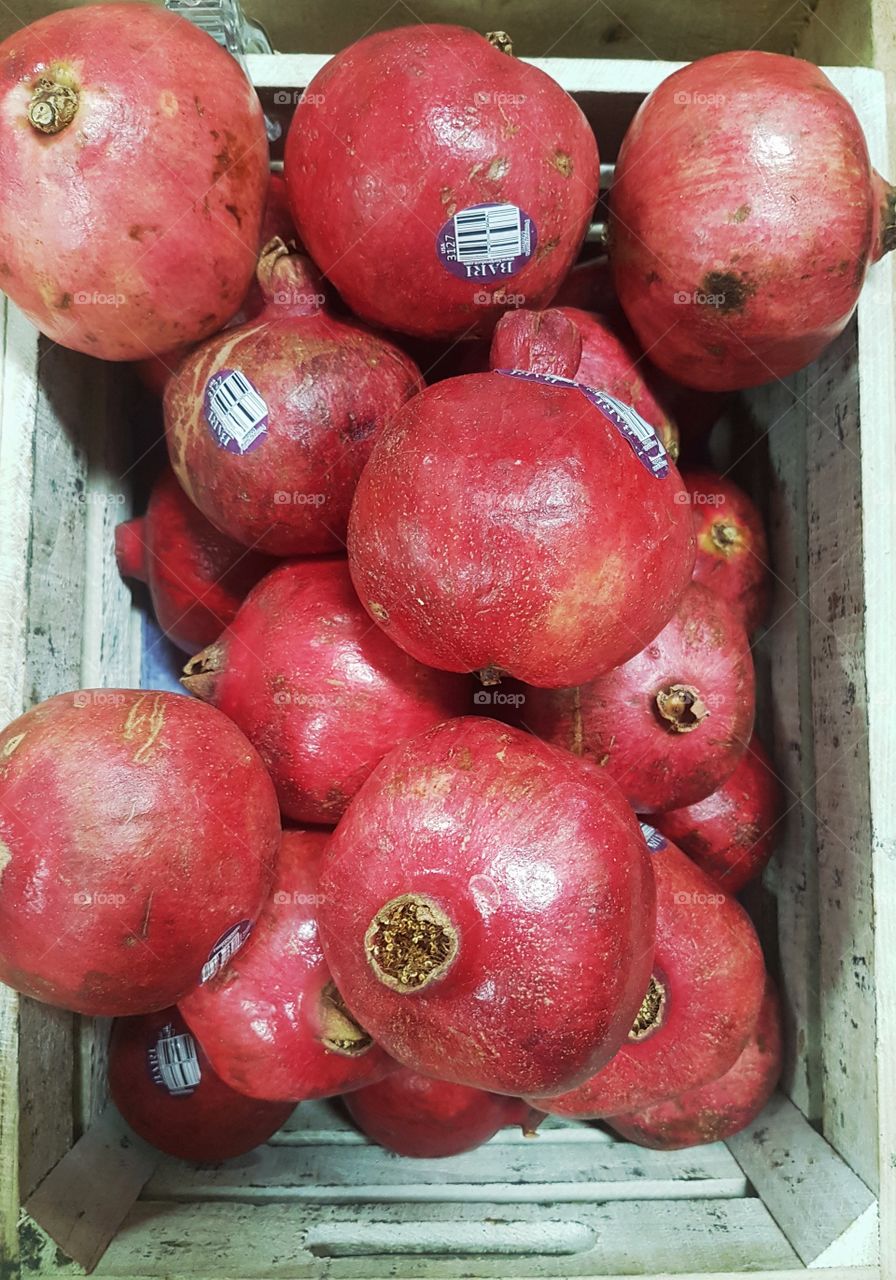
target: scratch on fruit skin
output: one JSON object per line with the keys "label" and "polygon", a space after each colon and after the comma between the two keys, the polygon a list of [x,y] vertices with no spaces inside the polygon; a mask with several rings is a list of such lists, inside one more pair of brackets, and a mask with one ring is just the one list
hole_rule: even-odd
{"label": "scratch on fruit skin", "polygon": [[134,763],[143,763],[148,757],[163,727],[165,719],[161,694],[156,694],[152,700],[152,706],[147,710],[142,709],[150,695],[141,696],[131,708],[125,721],[124,736],[125,741],[130,742],[143,737],[144,739],[133,756]]}
{"label": "scratch on fruit skin", "polygon": [[26,736],[27,730],[9,739],[4,745],[1,754],[3,758],[9,758],[19,747]]}

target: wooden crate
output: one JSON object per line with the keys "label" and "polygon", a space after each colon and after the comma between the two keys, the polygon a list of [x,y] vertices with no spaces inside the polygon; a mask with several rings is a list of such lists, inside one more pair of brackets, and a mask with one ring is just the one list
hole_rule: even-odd
{"label": "wooden crate", "polygon": [[[161,1157],[131,1135],[104,1097],[105,1026],[0,991],[0,1275],[48,1276],[80,1274],[84,1265],[107,1277],[453,1277],[794,1274],[812,1266],[867,1280],[896,1268],[896,1004],[888,980],[896,970],[896,687],[890,640],[896,633],[896,445],[890,264],[874,267],[851,326],[819,362],[789,380],[741,396],[728,434],[730,455],[768,510],[777,585],[776,615],[756,654],[766,693],[765,729],[791,798],[783,844],[753,905],[772,952],[778,954],[787,1021],[787,1067],[781,1091],[751,1128],[727,1143],[680,1153],[643,1152],[588,1125],[551,1122],[537,1140],[502,1133],[478,1153],[434,1163],[403,1161],[363,1142],[327,1104],[306,1105],[265,1148],[223,1167],[202,1170]],[[113,565],[111,528],[130,508],[135,389],[126,372],[61,350],[40,339],[12,306],[4,305],[0,437],[0,723],[37,699],[81,685],[137,685],[141,670],[141,620]],[[594,125],[604,161],[611,164],[626,124],[644,95],[676,67],[671,63],[543,58],[539,64],[577,97]],[[325,59],[316,55],[250,58],[250,70],[271,116],[286,126],[294,98]],[[862,119],[875,164],[886,169],[885,94],[879,72],[846,67],[829,72]]]}

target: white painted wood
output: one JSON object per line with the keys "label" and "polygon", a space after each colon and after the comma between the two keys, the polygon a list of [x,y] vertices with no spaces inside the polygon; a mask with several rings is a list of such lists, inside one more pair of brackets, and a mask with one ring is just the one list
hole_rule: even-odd
{"label": "white painted wood", "polygon": [[862,1256],[854,1261],[877,1261],[877,1256],[867,1257],[875,1238],[874,1195],[819,1134],[814,1131],[796,1107],[781,1094],[776,1094],[756,1121],[727,1142],[727,1146],[805,1265],[815,1264],[862,1219]]}
{"label": "white painted wood", "polygon": [[269,1201],[290,1200],[334,1202],[452,1202],[535,1203],[548,1199],[556,1203],[641,1199],[733,1198],[747,1194],[744,1174],[722,1143],[682,1153],[645,1151],[626,1143],[554,1144],[547,1135],[515,1144],[489,1143],[465,1155],[436,1159],[405,1159],[374,1145],[265,1146],[241,1158],[213,1168],[186,1166],[181,1161],[163,1160],[145,1191],[148,1199]]}
{"label": "white painted wood", "polygon": [[[569,1206],[522,1205],[489,1207],[482,1205],[417,1205],[409,1217],[408,1205],[380,1206],[363,1213],[374,1247],[387,1238],[405,1243],[452,1229],[455,1247],[462,1228],[481,1241],[483,1221],[501,1227],[517,1223],[531,1232],[541,1223],[544,1238],[578,1245],[584,1227],[591,1246],[571,1254],[508,1255],[504,1252],[423,1257],[413,1248],[410,1254],[360,1254],[356,1235],[353,1253],[345,1257],[345,1244],[362,1220],[362,1211],[351,1205],[318,1206],[222,1204],[176,1205],[140,1200],[97,1267],[97,1277],[203,1276],[217,1280],[244,1280],[313,1277],[377,1278],[397,1275],[422,1280],[459,1277],[501,1278],[559,1275],[565,1277],[687,1272],[792,1269],[798,1260],[758,1199],[715,1201],[635,1201]],[[504,1230],[494,1237],[499,1246],[507,1244]],[[188,1269],[198,1261],[201,1271]]]}

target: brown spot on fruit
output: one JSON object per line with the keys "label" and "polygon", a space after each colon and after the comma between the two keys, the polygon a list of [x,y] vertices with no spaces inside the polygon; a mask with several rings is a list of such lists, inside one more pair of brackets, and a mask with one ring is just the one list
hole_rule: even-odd
{"label": "brown spot on fruit", "polygon": [[510,168],[510,164],[507,156],[495,156],[491,162],[485,176],[489,181],[496,182],[502,180],[507,174]]}
{"label": "brown spot on fruit", "polygon": [[224,207],[227,212],[234,218],[238,226],[242,226],[242,217],[236,205],[228,202]]}
{"label": "brown spot on fruit", "polygon": [[387,622],[389,619],[389,615],[386,609],[377,602],[369,601],[368,606],[370,613],[380,622]]}
{"label": "brown spot on fruit", "polygon": [[751,206],[745,203],[738,207],[730,216],[730,220],[735,223],[740,224],[747,220],[751,212]]}
{"label": "brown spot on fruit", "polygon": [[568,153],[558,150],[553,153],[552,164],[563,177],[568,178],[572,176],[573,170],[573,162]]}
{"label": "brown spot on fruit", "polygon": [[73,295],[68,292],[64,292],[61,296],[60,300],[58,304],[58,309],[63,310],[67,310],[71,308],[73,301]]}
{"label": "brown spot on fruit", "polygon": [[742,310],[755,291],[755,286],[733,272],[711,271],[704,276],[697,298],[698,304],[712,306],[724,314]]}

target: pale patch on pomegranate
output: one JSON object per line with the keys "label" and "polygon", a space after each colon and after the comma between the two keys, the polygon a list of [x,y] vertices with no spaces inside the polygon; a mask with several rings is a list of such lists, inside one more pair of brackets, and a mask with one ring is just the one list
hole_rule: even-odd
{"label": "pale patch on pomegranate", "polygon": [[145,708],[145,704],[149,695],[144,695],[132,706],[125,721],[123,736],[125,741],[130,742],[142,740],[133,757],[134,763],[142,763],[146,761],[164,725],[165,715],[163,708],[163,694],[158,694],[153,698],[151,707]]}
{"label": "pale patch on pomegranate", "polygon": [[159,106],[162,114],[169,118],[176,116],[179,110],[179,105],[177,97],[171,90],[164,90],[160,93],[159,100]]}
{"label": "pale patch on pomegranate", "polygon": [[10,738],[3,746],[0,756],[7,758],[11,757],[21,744],[27,735],[27,732],[23,732]]}
{"label": "pale patch on pomegranate", "polygon": [[1,882],[6,868],[12,860],[12,852],[2,839],[0,839],[0,880]]}

